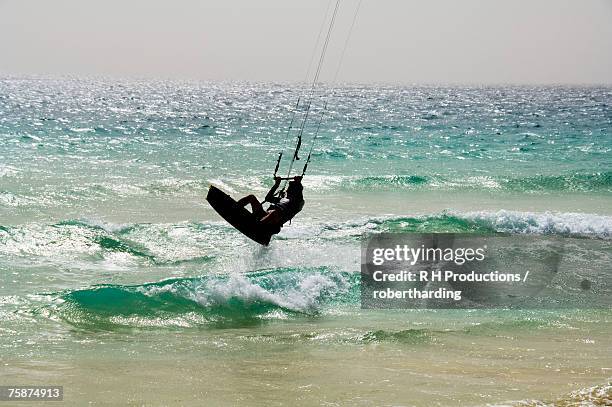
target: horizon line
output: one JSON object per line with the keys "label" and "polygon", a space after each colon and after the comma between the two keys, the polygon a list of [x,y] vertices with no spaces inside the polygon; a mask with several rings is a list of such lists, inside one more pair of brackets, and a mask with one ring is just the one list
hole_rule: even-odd
{"label": "horizon line", "polygon": [[[172,77],[156,75],[117,75],[109,74],[39,73],[17,73],[0,71],[0,80],[22,79],[43,80],[77,79],[86,80],[135,81],[209,83],[227,84],[232,83],[237,84],[241,83],[248,84],[270,84],[292,86],[301,86],[312,85],[312,82],[300,80],[263,80],[228,78],[224,79],[208,79],[192,77]],[[392,87],[521,87],[612,87],[612,82],[493,82],[452,82],[418,82],[420,81],[410,82],[386,81],[344,81],[333,83],[326,81],[317,82],[316,86],[322,86],[331,88],[338,87],[365,87],[369,86]]]}

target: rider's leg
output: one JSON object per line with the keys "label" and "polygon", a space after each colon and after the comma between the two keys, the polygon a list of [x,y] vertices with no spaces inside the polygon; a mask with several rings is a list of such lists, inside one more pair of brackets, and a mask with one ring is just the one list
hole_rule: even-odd
{"label": "rider's leg", "polygon": [[261,204],[258,200],[254,195],[249,195],[244,197],[237,201],[237,204],[244,207],[249,204],[251,205],[251,212],[258,218],[263,218],[266,214]]}

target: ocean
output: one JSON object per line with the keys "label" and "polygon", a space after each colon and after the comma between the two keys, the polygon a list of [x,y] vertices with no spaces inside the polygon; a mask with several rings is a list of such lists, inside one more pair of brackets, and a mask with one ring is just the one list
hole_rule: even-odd
{"label": "ocean", "polygon": [[[252,242],[224,222],[204,200],[210,183],[237,197],[252,193],[262,198],[270,186],[278,152],[291,156],[296,134],[286,132],[297,99],[308,87],[278,83],[207,82],[3,76],[0,83],[0,385],[63,385],[65,405],[158,405],[493,406],[606,405],[612,400],[610,274],[593,274],[588,266],[595,258],[610,265],[612,229],[612,87],[502,86],[493,87],[350,85],[319,89],[305,132],[301,156],[295,167],[300,173],[326,100],[328,104],[304,182],[305,209],[266,248]],[[569,263],[558,292],[561,297],[585,289],[580,282],[588,279],[589,301],[566,309],[368,310],[360,308],[360,247],[364,235],[385,232],[448,232],[555,236],[589,245],[566,246]],[[288,160],[282,161],[280,173],[286,175]]]}

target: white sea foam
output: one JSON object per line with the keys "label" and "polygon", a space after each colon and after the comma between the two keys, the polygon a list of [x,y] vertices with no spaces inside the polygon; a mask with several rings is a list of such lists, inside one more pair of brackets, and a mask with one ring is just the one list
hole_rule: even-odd
{"label": "white sea foam", "polygon": [[187,297],[205,307],[221,306],[222,307],[230,305],[232,300],[238,300],[247,306],[259,303],[273,305],[288,310],[298,312],[315,312],[319,310],[322,297],[346,292],[350,287],[349,282],[339,275],[335,278],[319,273],[305,273],[296,277],[295,273],[273,276],[271,286],[267,288],[259,284],[264,281],[256,278],[252,280],[243,274],[233,273],[227,278],[211,278],[195,284],[188,289],[183,286],[172,283],[160,286],[144,286],[138,287],[137,291],[151,297],[167,293],[179,296]]}
{"label": "white sea foam", "polygon": [[78,221],[86,225],[100,228],[110,233],[116,233],[121,232],[130,227],[134,224],[126,223],[115,223],[104,221],[100,219],[92,218],[82,218]]}
{"label": "white sea foam", "polygon": [[49,258],[56,258],[62,256],[70,258],[84,254],[93,255],[97,252],[97,248],[91,244],[93,238],[95,234],[93,231],[82,228],[57,228],[44,225],[33,224],[26,227],[19,227],[11,228],[6,231],[0,230],[0,253],[7,255],[31,255]]}
{"label": "white sea foam", "polygon": [[593,236],[603,238],[612,237],[612,217],[592,214],[547,212],[541,213],[500,210],[496,212],[479,211],[464,213],[449,213],[457,217],[476,222],[483,222],[489,224],[498,232],[536,234],[551,234],[572,235]]}
{"label": "white sea foam", "polygon": [[269,290],[251,281],[243,275],[233,273],[228,280],[218,280],[206,285],[205,289],[201,289],[193,293],[193,299],[204,306],[226,305],[233,297],[248,304],[261,302],[275,305],[288,310],[300,312],[312,312],[318,309],[322,295],[328,291],[340,292],[348,289],[348,283],[343,281],[339,283],[320,273],[306,275],[294,284],[288,280],[284,283],[289,286]]}
{"label": "white sea foam", "polygon": [[576,390],[552,402],[545,402],[538,400],[526,400],[510,401],[502,403],[488,404],[489,407],[544,407],[567,406],[585,407],[606,406],[612,405],[612,385],[609,383]]}
{"label": "white sea foam", "polygon": [[0,164],[0,177],[9,177],[14,175],[18,173],[19,172],[18,168],[17,168],[13,166],[2,164]]}
{"label": "white sea foam", "polygon": [[95,218],[88,218],[86,217],[79,219],[79,222],[89,226],[101,228],[107,232],[112,233],[116,233],[124,231],[124,230],[133,226],[133,224],[129,223],[114,223]]}
{"label": "white sea foam", "polygon": [[30,201],[21,197],[20,197],[8,192],[0,192],[0,205],[7,206],[16,207],[23,206],[27,205]]}

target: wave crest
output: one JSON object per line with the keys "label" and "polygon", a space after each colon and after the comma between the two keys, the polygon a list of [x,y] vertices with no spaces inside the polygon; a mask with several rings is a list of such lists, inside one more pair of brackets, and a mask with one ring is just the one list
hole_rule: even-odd
{"label": "wave crest", "polygon": [[359,275],[355,273],[335,272],[325,268],[307,270],[287,269],[275,269],[239,275],[238,274],[175,279],[139,285],[103,285],[58,295],[59,303],[55,305],[53,311],[62,319],[74,325],[87,328],[110,329],[119,327],[180,326],[195,326],[212,324],[231,325],[251,323],[271,318],[287,318],[301,314],[312,315],[323,311],[326,306],[338,303],[351,303],[357,300]]}
{"label": "wave crest", "polygon": [[541,213],[500,210],[495,212],[483,211],[478,211],[462,213],[450,211],[439,214],[419,217],[405,217],[371,220],[367,221],[376,224],[375,230],[379,231],[397,233],[403,232],[444,233],[499,233],[556,235],[578,237],[592,237],[604,239],[612,238],[612,217],[592,214],[547,212]]}

